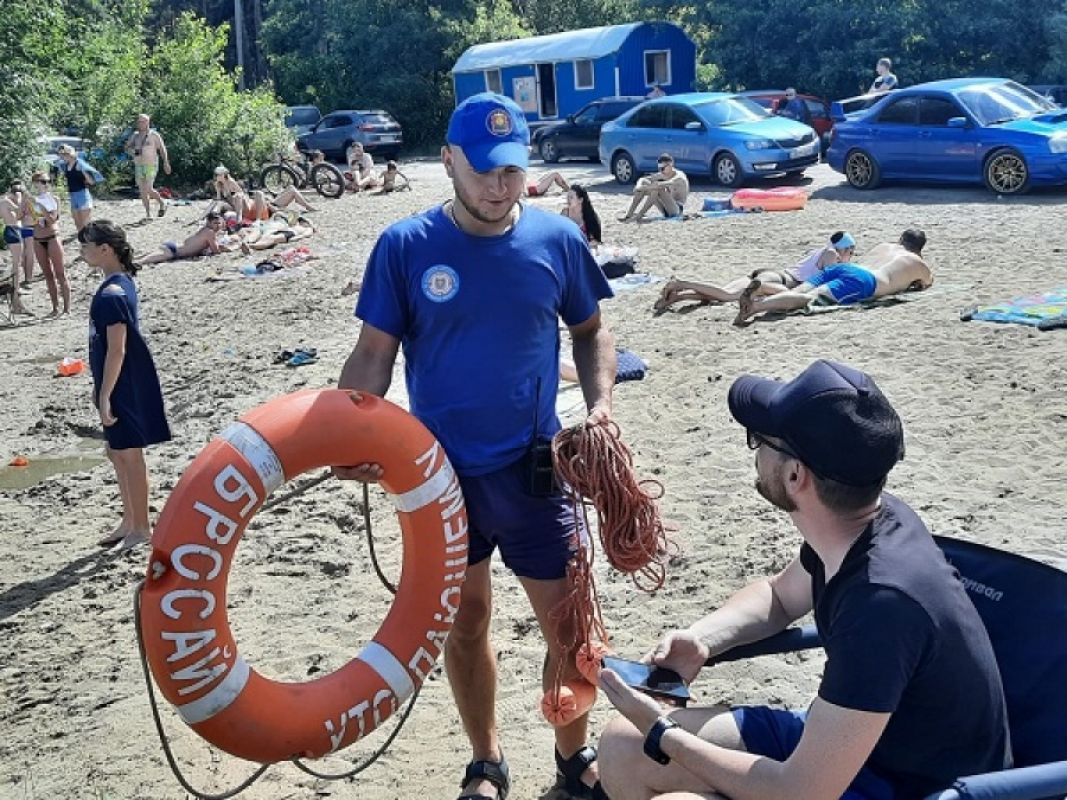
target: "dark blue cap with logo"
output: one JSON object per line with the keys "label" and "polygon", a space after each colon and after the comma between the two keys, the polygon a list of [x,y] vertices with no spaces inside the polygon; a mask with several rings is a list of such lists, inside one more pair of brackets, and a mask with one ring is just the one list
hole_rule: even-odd
{"label": "dark blue cap with logo", "polygon": [[530,134],[526,119],[520,107],[511,99],[499,94],[485,92],[471,96],[458,105],[451,116],[446,137],[448,143],[459,146],[476,172],[483,173],[499,167],[518,167],[524,170],[528,168]]}
{"label": "dark blue cap with logo", "polygon": [[851,486],[871,486],[881,481],[904,455],[903,427],[900,418],[869,375],[843,364],[819,359],[790,382],[782,382],[753,375],[741,376],[730,388],[728,399],[731,415],[747,429],[782,440],[817,475]]}

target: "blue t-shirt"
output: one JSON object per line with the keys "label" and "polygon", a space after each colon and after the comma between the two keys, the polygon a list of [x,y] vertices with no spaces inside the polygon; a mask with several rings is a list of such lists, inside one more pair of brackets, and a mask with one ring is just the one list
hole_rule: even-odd
{"label": "blue t-shirt", "polygon": [[492,472],[518,460],[535,435],[548,438],[561,428],[555,410],[559,364],[559,319],[569,326],[581,324],[597,313],[599,300],[613,295],[578,227],[566,218],[525,205],[515,227],[500,236],[476,237],[459,230],[440,206],[394,224],[383,232],[369,259],[355,313],[361,320],[401,341],[406,362],[405,374],[411,410],[439,439],[460,475],[475,476]]}
{"label": "blue t-shirt", "polygon": [[827,286],[836,301],[842,304],[855,303],[873,297],[877,288],[877,279],[871,271],[853,263],[842,263],[830,266],[806,279],[804,282],[814,287]]}

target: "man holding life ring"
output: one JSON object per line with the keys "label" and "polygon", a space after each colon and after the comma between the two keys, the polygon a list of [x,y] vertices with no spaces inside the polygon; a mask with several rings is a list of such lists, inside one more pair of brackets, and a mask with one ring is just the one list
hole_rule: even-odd
{"label": "man holding life ring", "polygon": [[[598,302],[612,294],[578,227],[565,218],[520,202],[526,187],[529,131],[521,109],[507,97],[484,92],[460,103],[451,118],[441,159],[454,187],[453,200],[387,227],[370,256],[355,314],[363,323],[357,343],[342,372],[339,387],[385,395],[399,347],[403,345],[411,410],[441,442],[460,479],[470,522],[468,567],[459,610],[445,647],[445,661],[456,704],[474,754],[462,778],[461,798],[505,798],[511,783],[495,724],[496,660],[489,638],[492,604],[489,556],[498,547],[505,565],[518,576],[536,615],[549,650],[544,669],[546,690],[561,660],[565,679],[577,677],[573,652],[558,644],[575,640],[574,632],[557,630],[548,613],[567,593],[566,566],[574,550],[574,514],[559,489],[538,479],[551,475],[548,442],[561,427],[554,410],[559,366],[559,318],[571,329],[574,359],[592,423],[609,418],[616,366],[613,336],[602,322]],[[556,731],[556,761],[572,793],[600,798],[594,750],[584,747],[588,725],[584,716]],[[384,477],[380,465],[361,464],[334,470],[339,478],[372,481]]]}

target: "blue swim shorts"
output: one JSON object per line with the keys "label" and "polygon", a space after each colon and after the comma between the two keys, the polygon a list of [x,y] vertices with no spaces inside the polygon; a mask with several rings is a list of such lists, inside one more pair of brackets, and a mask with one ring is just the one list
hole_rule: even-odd
{"label": "blue swim shorts", "polygon": [[7,245],[22,244],[22,238],[20,228],[13,226],[5,225],[3,231],[3,240]]}
{"label": "blue swim shorts", "polygon": [[525,460],[521,459],[513,464],[486,475],[459,478],[469,517],[469,563],[473,565],[490,557],[494,549],[499,548],[503,562],[516,576],[540,580],[565,578],[567,564],[574,552],[575,517],[570,502],[559,492],[544,498],[527,494]]}
{"label": "blue swim shorts", "polygon": [[818,286],[822,286],[829,291],[834,300],[841,305],[853,304],[873,297],[877,288],[877,280],[873,273],[868,270],[854,264],[846,263],[829,267],[807,282]]}
{"label": "blue swim shorts", "polygon": [[[731,709],[746,749],[750,753],[767,757],[779,761],[787,760],[799,743],[805,726],[807,711],[776,709],[761,706],[740,706]],[[896,795],[891,784],[868,768],[863,767],[840,800],[894,800]]]}
{"label": "blue swim shorts", "polygon": [[87,188],[82,190],[70,193],[70,201],[72,210],[80,211],[81,210],[91,209],[93,207],[92,196]]}

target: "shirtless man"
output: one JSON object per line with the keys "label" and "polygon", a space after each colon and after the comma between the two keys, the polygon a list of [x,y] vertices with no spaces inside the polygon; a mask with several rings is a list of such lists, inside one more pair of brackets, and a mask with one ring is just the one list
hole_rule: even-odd
{"label": "shirtless man", "polygon": [[689,183],[685,173],[675,168],[673,157],[668,153],[663,153],[657,158],[658,172],[640,179],[634,189],[632,202],[628,210],[617,219],[621,222],[639,222],[653,206],[657,207],[665,217],[676,217],[682,214],[683,206],[689,192]]}
{"label": "shirtless man", "polygon": [[[911,290],[916,291],[928,288],[933,284],[932,273],[920,254],[927,241],[924,231],[909,228],[903,232],[897,245],[887,243],[876,246],[867,256],[868,266],[846,263],[829,267],[792,290],[780,285],[763,285],[757,280],[752,281],[739,299],[739,312],[734,322],[741,325],[755,315],[767,312],[786,312],[802,309],[812,305],[847,305],[871,299],[889,296]],[[763,298],[755,297],[757,290],[771,295]]]}
{"label": "shirtless man", "polygon": [[146,114],[140,114],[136,122],[136,129],[129,138],[125,147],[126,151],[132,155],[134,161],[136,181],[145,210],[146,218],[151,218],[151,200],[156,199],[159,205],[158,216],[162,217],[166,211],[165,201],[154,187],[154,181],[158,172],[160,157],[166,174],[171,174],[171,167],[167,150],[161,135],[150,127],[150,117]]}
{"label": "shirtless man", "polygon": [[0,218],[3,224],[3,237],[12,258],[12,280],[11,311],[15,314],[29,314],[22,302],[19,277],[23,267],[23,238],[20,212],[25,191],[21,181],[14,181],[10,186],[8,192],[0,197]]}
{"label": "shirtless man", "polygon": [[809,253],[794,266],[780,270],[769,270],[757,269],[747,275],[739,277],[721,286],[674,279],[667,282],[654,306],[654,312],[661,313],[676,303],[690,301],[704,303],[737,301],[753,281],[759,281],[760,287],[754,291],[753,295],[777,293],[768,287],[778,285],[793,289],[826,268],[835,264],[850,262],[855,250],[855,240],[848,232],[838,231],[832,234],[828,243]]}
{"label": "shirtless man", "polygon": [[163,243],[157,252],[136,259],[135,263],[141,266],[183,259],[188,259],[218,254],[222,252],[231,252],[234,248],[218,244],[218,235],[224,226],[222,215],[216,212],[210,212],[206,215],[204,227],[189,237],[180,245],[170,241]]}

